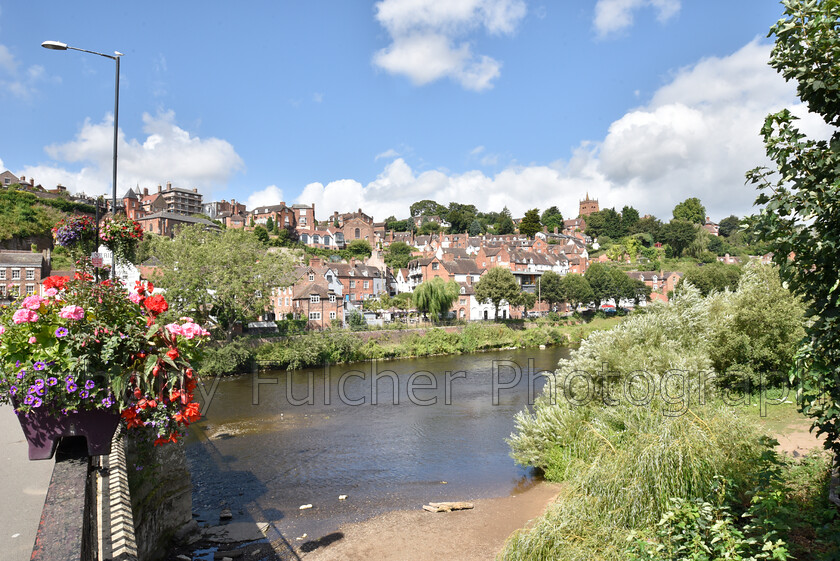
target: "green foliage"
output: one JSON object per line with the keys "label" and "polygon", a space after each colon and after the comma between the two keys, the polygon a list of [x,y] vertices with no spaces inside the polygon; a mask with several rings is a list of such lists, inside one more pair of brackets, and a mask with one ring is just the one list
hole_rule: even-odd
{"label": "green foliage", "polygon": [[364,259],[371,256],[372,252],[371,244],[366,240],[352,240],[345,248],[346,252],[352,257],[359,259]]}
{"label": "green foliage", "polygon": [[477,236],[481,235],[484,229],[481,223],[478,219],[473,219],[468,229],[468,234],[471,236]]}
{"label": "green foliage", "polygon": [[474,205],[466,205],[454,202],[451,202],[444,218],[450,223],[449,229],[450,233],[465,233],[476,218],[478,211]]}
{"label": "green foliage", "polygon": [[94,207],[90,205],[70,202],[61,198],[55,199],[43,199],[25,191],[15,190],[16,185],[6,188],[0,186],[0,242],[15,237],[23,237],[44,235],[49,237],[51,228],[68,213],[83,213],[93,216],[95,211]]}
{"label": "green foliage", "polygon": [[699,198],[691,197],[676,205],[673,211],[673,218],[676,220],[685,221],[694,225],[705,223],[706,211]]}
{"label": "green foliage", "polygon": [[412,217],[427,216],[444,216],[447,211],[446,207],[432,200],[427,199],[413,203],[410,207],[410,214]]}
{"label": "green foliage", "polygon": [[687,270],[677,286],[677,289],[684,284],[688,283],[699,289],[702,295],[706,296],[715,291],[721,292],[727,290],[734,291],[737,287],[743,270],[742,267],[735,265],[727,265],[717,262],[699,267],[693,267]]}
{"label": "green foliage", "polygon": [[414,289],[412,299],[417,310],[430,316],[433,321],[437,321],[448,312],[452,305],[458,297],[460,288],[456,281],[444,281],[440,277],[436,277],[431,280],[423,282]]}
{"label": "green foliage", "polygon": [[660,220],[655,217],[652,216],[641,218],[628,230],[630,234],[644,233],[649,234],[654,242],[658,242],[662,241],[661,236],[661,231],[663,226]]}
{"label": "green foliage", "polygon": [[632,230],[640,220],[640,216],[638,210],[631,206],[625,205],[621,211],[622,225],[626,232],[632,232]]}
{"label": "green foliage", "polygon": [[495,312],[493,318],[499,318],[499,306],[504,302],[512,303],[515,302],[520,292],[520,288],[512,272],[506,268],[498,267],[492,267],[480,279],[474,286],[475,298],[480,302],[491,302],[494,306]]}
{"label": "green foliage", "polygon": [[501,235],[506,235],[515,233],[515,224],[510,213],[509,209],[505,206],[500,214],[495,227],[495,233]]}
{"label": "green foliage", "polygon": [[367,329],[367,323],[362,313],[357,310],[352,310],[347,317],[347,323],[349,328],[353,331],[362,331]]}
{"label": "green foliage", "polygon": [[678,257],[682,255],[683,251],[691,245],[697,237],[697,227],[692,223],[688,221],[678,219],[674,219],[666,225],[662,227],[660,234],[662,240],[670,246],[675,256]]}
{"label": "green foliage", "polygon": [[788,80],[795,81],[798,95],[813,114],[821,116],[831,130],[831,141],[808,139],[795,125],[796,118],[787,110],[767,116],[762,131],[767,156],[774,162],[776,171],[761,167],[751,170],[746,177],[761,190],[755,204],[766,205],[752,221],[757,237],[771,246],[782,278],[808,305],[807,316],[814,319],[806,328],[807,338],[800,349],[794,375],[799,388],[798,397],[801,410],[811,417],[818,434],[825,434],[827,447],[840,455],[840,323],[837,272],[840,268],[840,133],[840,76],[837,72],[837,62],[840,58],[837,23],[840,18],[840,3],[833,0],[786,0],[784,15],[770,30],[776,38],[770,64]]}
{"label": "green foliage", "polygon": [[519,225],[519,233],[532,239],[537,232],[541,231],[539,209],[535,208],[527,211],[524,216]]}
{"label": "green foliage", "polygon": [[262,225],[257,225],[254,229],[253,233],[255,238],[263,244],[267,245],[269,242],[269,235],[267,229]]}
{"label": "green foliage", "polygon": [[564,221],[563,216],[556,206],[552,206],[544,210],[540,218],[540,221],[543,225],[548,227],[550,233],[556,228],[560,231],[564,228]]}
{"label": "green foliage", "polygon": [[213,322],[224,330],[229,341],[235,324],[261,315],[268,303],[268,297],[274,289],[291,283],[292,259],[285,253],[267,251],[264,245],[251,234],[242,230],[206,231],[199,225],[182,228],[173,240],[158,239],[151,250],[160,261],[159,277],[154,279],[156,284],[167,290],[167,298],[172,308],[185,315],[200,318],[202,323]]}
{"label": "green foliage", "polygon": [[608,208],[597,212],[593,213],[586,217],[586,234],[594,238],[600,238],[600,236],[608,236],[613,239],[618,239],[626,236],[628,232],[622,220],[622,216],[613,208]]}
{"label": "green foliage", "polygon": [[738,217],[734,215],[730,215],[730,216],[720,221],[719,226],[718,232],[720,236],[728,237],[735,232],[740,228],[741,221]]}
{"label": "green foliage", "polygon": [[413,248],[406,243],[401,241],[397,241],[392,243],[391,243],[384,255],[384,261],[390,268],[395,269],[406,268],[412,257]]}
{"label": "green foliage", "polygon": [[561,288],[562,300],[570,303],[574,309],[583,304],[587,304],[595,298],[593,290],[586,278],[582,275],[570,273],[563,277],[561,284]]}
{"label": "green foliage", "polygon": [[563,277],[552,271],[547,271],[539,278],[540,288],[540,295],[542,299],[548,302],[551,307],[565,300],[565,296],[562,286]]}
{"label": "green foliage", "polygon": [[199,371],[202,376],[212,376],[238,374],[244,373],[250,369],[251,362],[255,355],[254,350],[243,342],[237,341],[232,342],[218,347],[205,349],[202,357],[199,363]]}
{"label": "green foliage", "polygon": [[424,221],[421,226],[417,233],[420,235],[427,235],[440,232],[441,229],[440,224],[434,221]]}

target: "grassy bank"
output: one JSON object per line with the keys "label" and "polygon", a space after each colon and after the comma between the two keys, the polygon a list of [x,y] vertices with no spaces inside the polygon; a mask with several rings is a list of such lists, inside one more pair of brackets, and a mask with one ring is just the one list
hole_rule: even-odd
{"label": "grassy bank", "polygon": [[[769,417],[762,417],[756,398],[736,400],[739,385],[779,379],[761,374],[790,367],[796,342],[801,338],[802,306],[782,287],[772,268],[747,267],[736,292],[704,296],[688,285],[669,305],[654,306],[645,313],[632,316],[614,329],[593,334],[560,367],[531,412],[524,411],[516,416],[516,431],[510,441],[515,461],[542,469],[549,480],[566,482],[566,491],[534,526],[511,537],[500,558],[519,560],[675,560],[829,558],[838,554],[838,511],[827,499],[830,459],[820,453],[801,460],[779,456],[766,432],[779,431],[797,418],[790,403],[768,407]],[[607,370],[611,378],[597,376]]]}
{"label": "grassy bank", "polygon": [[377,359],[404,358],[466,353],[508,348],[536,348],[542,345],[551,346],[577,344],[594,331],[608,329],[618,324],[623,318],[596,318],[589,321],[571,320],[556,322],[541,320],[534,322],[526,328],[524,323],[499,324],[478,322],[469,324],[457,330],[433,328],[416,332],[394,331],[381,331],[364,338],[357,333],[341,330],[314,332],[273,342],[265,342],[255,347],[242,340],[207,351],[201,363],[201,372],[206,375],[233,374],[247,370],[255,359],[260,368],[292,370],[323,365]]}

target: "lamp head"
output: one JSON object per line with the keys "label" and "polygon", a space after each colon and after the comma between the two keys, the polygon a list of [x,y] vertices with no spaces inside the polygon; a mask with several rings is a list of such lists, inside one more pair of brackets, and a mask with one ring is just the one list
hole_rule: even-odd
{"label": "lamp head", "polygon": [[42,47],[53,50],[67,50],[69,45],[56,41],[44,41],[41,45]]}

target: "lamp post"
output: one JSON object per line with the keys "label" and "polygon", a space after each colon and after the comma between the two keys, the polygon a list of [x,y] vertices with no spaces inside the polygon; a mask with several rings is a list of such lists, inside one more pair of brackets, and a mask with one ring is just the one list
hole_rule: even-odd
{"label": "lamp post", "polygon": [[[93,54],[114,60],[116,64],[115,87],[114,122],[113,149],[112,184],[112,216],[116,215],[117,203],[117,161],[118,137],[119,86],[120,58],[124,54],[117,51],[115,51],[113,55],[72,47],[64,43],[53,41],[45,41],[40,45],[46,49],[55,50],[73,50]],[[116,257],[112,254],[112,259],[111,278],[115,278],[116,262]]]}

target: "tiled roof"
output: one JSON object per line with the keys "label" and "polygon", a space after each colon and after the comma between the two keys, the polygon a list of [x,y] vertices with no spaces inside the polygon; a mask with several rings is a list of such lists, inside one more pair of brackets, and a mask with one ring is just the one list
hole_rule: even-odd
{"label": "tiled roof", "polygon": [[15,267],[19,266],[36,267],[41,267],[44,261],[43,255],[40,253],[24,252],[10,252],[0,251],[0,266],[5,267]]}

